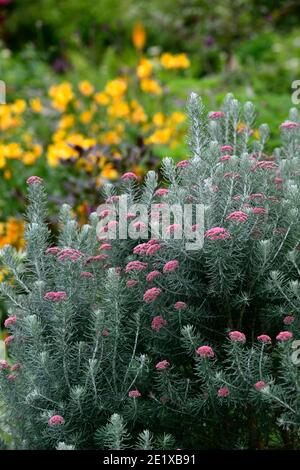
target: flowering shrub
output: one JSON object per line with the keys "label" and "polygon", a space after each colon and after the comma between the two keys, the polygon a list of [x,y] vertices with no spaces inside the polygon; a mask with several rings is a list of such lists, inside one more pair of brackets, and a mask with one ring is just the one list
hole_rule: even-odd
{"label": "flowering shrub", "polygon": [[[127,447],[150,449],[183,448],[196,449],[219,448],[298,448],[300,416],[298,383],[300,378],[295,341],[299,331],[300,288],[299,283],[299,119],[294,109],[289,116],[293,126],[281,126],[283,146],[271,155],[267,153],[268,126],[260,126],[260,140],[255,140],[249,131],[253,123],[254,111],[252,103],[241,104],[229,94],[221,110],[208,114],[194,93],[189,102],[191,158],[183,165],[176,166],[170,158],[163,160],[163,172],[169,183],[167,192],[161,192],[154,172],[149,172],[141,189],[134,178],[122,180],[120,192],[128,195],[130,219],[135,219],[132,203],[138,199],[146,205],[176,203],[183,206],[187,201],[204,205],[204,226],[195,228],[205,233],[203,248],[187,251],[184,238],[175,238],[176,230],[170,231],[170,236],[150,240],[110,239],[108,231],[97,231],[98,215],[91,213],[89,224],[79,228],[66,204],[61,209],[59,238],[53,247],[47,223],[46,200],[43,183],[35,178],[29,186],[29,207],[26,233],[27,251],[21,256],[10,247],[2,249],[2,260],[14,277],[14,284],[2,283],[1,289],[9,304],[9,335],[6,340],[9,359],[2,363],[0,372],[1,394],[6,406],[5,422],[11,431],[15,448],[98,448],[121,449]],[[118,210],[118,196],[113,185],[104,187],[110,213]],[[225,147],[231,158],[220,162]],[[241,117],[245,125],[241,131],[236,128]],[[116,217],[114,227],[122,221]]]}

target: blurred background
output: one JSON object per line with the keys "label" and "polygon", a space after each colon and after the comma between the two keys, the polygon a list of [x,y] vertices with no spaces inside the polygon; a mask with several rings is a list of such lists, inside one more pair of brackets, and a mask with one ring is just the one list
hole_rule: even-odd
{"label": "blurred background", "polygon": [[[57,203],[69,202],[83,224],[99,200],[99,192],[104,182],[117,180],[123,171],[135,171],[141,178],[147,169],[157,167],[162,156],[172,156],[178,160],[187,158],[185,104],[190,91],[198,92],[210,109],[216,110],[225,94],[230,91],[240,99],[253,101],[259,110],[258,123],[267,122],[271,129],[270,153],[278,143],[278,126],[287,116],[291,104],[291,83],[300,77],[300,0],[118,0],[0,0],[0,79],[6,83],[6,105],[0,105],[0,248],[9,242],[19,249],[24,246],[23,223],[25,184],[26,177],[36,174],[46,179],[51,203],[50,222],[55,228]],[[258,130],[253,128],[253,139],[258,138]],[[8,274],[1,269],[0,280]]]}

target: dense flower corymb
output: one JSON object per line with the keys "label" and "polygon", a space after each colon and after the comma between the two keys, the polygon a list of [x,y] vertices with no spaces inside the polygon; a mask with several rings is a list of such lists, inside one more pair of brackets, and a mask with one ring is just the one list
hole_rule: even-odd
{"label": "dense flower corymb", "polygon": [[128,396],[132,398],[136,398],[141,397],[141,392],[140,394],[139,390],[135,389],[136,390],[130,390],[128,394]]}
{"label": "dense flower corymb", "polygon": [[177,301],[174,305],[174,307],[175,309],[181,311],[179,310],[183,310],[187,308],[187,304],[185,302],[181,301]]}
{"label": "dense flower corymb", "polygon": [[169,361],[165,360],[161,361],[156,364],[156,369],[158,370],[162,370],[167,369],[170,365]]}
{"label": "dense flower corymb", "polygon": [[43,179],[37,176],[30,176],[26,181],[28,185],[39,184],[41,184],[43,181]]}
{"label": "dense flower corymb", "polygon": [[12,325],[16,323],[17,319],[18,318],[14,315],[9,317],[5,320],[4,324],[5,328],[7,328]]}
{"label": "dense flower corymb", "polygon": [[226,229],[222,227],[213,227],[205,232],[204,237],[210,240],[223,240],[229,238],[230,236],[229,232]]}
{"label": "dense flower corymb", "polygon": [[178,268],[179,264],[180,263],[176,260],[171,260],[164,265],[163,269],[163,273],[166,273],[173,272]]}
{"label": "dense flower corymb", "polygon": [[154,287],[150,289],[149,289],[144,293],[143,300],[147,303],[154,302],[161,293],[161,289],[159,288]]}
{"label": "dense flower corymb", "polygon": [[232,331],[229,333],[229,337],[231,341],[244,343],[246,341],[246,337],[244,333],[237,331]]}
{"label": "dense flower corymb", "polygon": [[210,358],[214,357],[215,354],[214,353],[213,349],[209,346],[208,346],[205,345],[198,348],[197,348],[196,352],[200,357],[205,358],[209,357]]}
{"label": "dense flower corymb", "polygon": [[225,386],[225,387],[220,388],[218,391],[218,396],[221,397],[227,397],[230,393],[229,389],[227,389],[229,388]]}
{"label": "dense flower corymb", "polygon": [[256,382],[254,386],[254,388],[258,391],[259,391],[266,387],[267,384],[263,381],[261,380],[257,382]]}
{"label": "dense flower corymb", "polygon": [[228,220],[235,221],[243,223],[247,221],[248,217],[248,215],[242,211],[235,211],[233,212],[227,216],[225,220]]}
{"label": "dense flower corymb", "polygon": [[279,341],[283,342],[286,341],[291,340],[289,339],[293,338],[293,333],[288,331],[282,331],[284,332],[280,332],[276,337],[276,340]]}
{"label": "dense flower corymb", "polygon": [[264,334],[257,336],[257,340],[263,343],[270,344],[271,344],[272,341],[270,336],[265,334]]}
{"label": "dense flower corymb", "polygon": [[64,418],[62,416],[58,415],[53,415],[48,421],[48,425],[51,426],[63,425],[65,422]]}
{"label": "dense flower corymb", "polygon": [[59,292],[48,292],[44,295],[44,299],[47,300],[51,301],[56,302],[67,300],[68,297],[66,292],[62,291],[57,291]]}
{"label": "dense flower corymb", "polygon": [[165,326],[167,323],[167,321],[161,316],[155,316],[152,321],[151,326],[151,327],[154,331],[159,332],[161,328]]}

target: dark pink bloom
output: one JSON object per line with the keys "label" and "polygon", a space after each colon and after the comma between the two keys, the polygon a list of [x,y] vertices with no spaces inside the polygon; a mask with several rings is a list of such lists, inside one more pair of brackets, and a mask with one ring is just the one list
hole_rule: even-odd
{"label": "dark pink bloom", "polygon": [[284,316],[283,322],[285,325],[289,325],[293,323],[295,319],[295,317],[290,315],[289,315],[285,317]]}
{"label": "dark pink bloom", "polygon": [[183,160],[181,161],[176,164],[176,168],[185,168],[189,166],[190,164],[190,162],[186,160]]}
{"label": "dark pink bloom", "polygon": [[187,304],[185,302],[181,301],[177,301],[174,305],[174,307],[175,309],[181,311],[179,310],[183,310],[187,308]]}
{"label": "dark pink bloom", "polygon": [[225,386],[225,387],[220,388],[218,391],[218,396],[221,397],[227,397],[230,393],[229,389],[227,389],[229,388]]}
{"label": "dark pink bloom", "polygon": [[240,200],[242,196],[240,195],[236,195],[232,197],[232,200],[239,201]]}
{"label": "dark pink bloom", "polygon": [[102,254],[88,257],[85,262],[87,264],[89,264],[93,262],[102,261],[107,259],[108,257],[108,255],[103,253]]}
{"label": "dark pink bloom", "polygon": [[111,203],[116,202],[119,200],[119,196],[118,195],[114,195],[109,197],[108,197],[105,202],[107,203]]}
{"label": "dark pink bloom", "polygon": [[149,244],[147,243],[142,243],[134,247],[133,252],[135,254],[141,255],[145,255],[147,250],[149,246]]}
{"label": "dark pink bloom", "polygon": [[259,391],[266,387],[268,385],[263,381],[261,380],[259,381],[254,384],[254,388],[258,391]]}
{"label": "dark pink bloom", "polygon": [[159,332],[160,329],[167,324],[167,321],[161,316],[155,316],[152,321],[151,326],[151,327],[154,331]]}
{"label": "dark pink bloom", "polygon": [[12,335],[8,336],[4,339],[4,344],[7,346],[12,342],[14,341],[15,337]]}
{"label": "dark pink bloom", "polygon": [[233,212],[227,216],[225,220],[230,220],[239,222],[243,223],[247,221],[248,217],[249,216],[245,213],[241,211],[235,211]]}
{"label": "dark pink bloom", "polygon": [[132,280],[128,280],[126,283],[126,287],[129,288],[133,287],[139,283],[139,281],[138,280],[130,279]]}
{"label": "dark pink bloom", "polygon": [[99,250],[110,250],[112,249],[112,245],[109,243],[106,243],[102,244],[99,248]]}
{"label": "dark pink bloom", "polygon": [[166,233],[171,233],[169,234],[181,231],[182,227],[180,224],[173,224],[169,225],[166,229]]}
{"label": "dark pink bloom", "polygon": [[60,253],[61,249],[59,247],[55,246],[53,247],[51,247],[47,249],[45,253],[48,254],[52,254],[56,255],[56,254]]}
{"label": "dark pink bloom", "polygon": [[162,370],[167,369],[170,365],[169,361],[165,360],[161,361],[156,364],[156,369],[158,370]]}
{"label": "dark pink bloom", "polygon": [[154,194],[156,196],[163,196],[167,194],[168,194],[169,190],[165,188],[160,188],[156,190]]}
{"label": "dark pink bloom", "polygon": [[276,340],[282,342],[287,341],[293,338],[293,333],[292,333],[288,331],[282,331],[276,336]]}
{"label": "dark pink bloom", "polygon": [[66,292],[62,291],[57,291],[59,292],[49,292],[44,295],[44,299],[47,300],[53,301],[55,302],[67,300],[68,296],[67,296]]}
{"label": "dark pink bloom", "polygon": [[251,171],[255,171],[258,169],[276,169],[278,166],[275,162],[266,160],[267,161],[259,161],[254,164],[251,169]]}
{"label": "dark pink bloom", "polygon": [[147,303],[154,302],[161,293],[161,289],[159,288],[153,287],[155,288],[148,289],[145,293],[143,297],[143,300]]}
{"label": "dark pink bloom", "polygon": [[224,228],[222,227],[213,227],[205,232],[204,237],[209,239],[212,240],[223,240],[229,238],[230,236],[229,232]]}
{"label": "dark pink bloom", "polygon": [[196,352],[200,357],[205,358],[211,358],[215,356],[213,349],[209,346],[203,345],[205,346],[198,347],[196,351]]}
{"label": "dark pink bloom", "polygon": [[136,229],[140,230],[144,230],[146,228],[146,224],[144,222],[140,221],[137,221],[133,223],[133,227]]}
{"label": "dark pink bloom", "polygon": [[257,340],[263,342],[261,343],[271,344],[272,341],[270,336],[265,334],[264,334],[257,336]]}
{"label": "dark pink bloom", "polygon": [[176,260],[171,260],[164,265],[163,269],[163,273],[165,273],[165,274],[170,272],[174,272],[179,266],[179,262]]}
{"label": "dark pink bloom", "polygon": [[151,256],[155,254],[155,253],[161,249],[161,245],[158,243],[154,243],[156,244],[149,245],[149,243],[148,242],[148,247],[146,253],[147,256]]}
{"label": "dark pink bloom", "polygon": [[5,328],[7,328],[12,325],[16,323],[17,319],[18,318],[14,315],[9,317],[5,320],[4,324]]}
{"label": "dark pink bloom", "polygon": [[12,374],[7,375],[7,380],[12,381],[16,380],[17,376],[18,375]]}
{"label": "dark pink bloom", "polygon": [[152,282],[156,277],[161,276],[161,272],[160,272],[156,270],[149,272],[146,278],[147,283],[148,282]]}
{"label": "dark pink bloom", "polygon": [[69,248],[67,248],[61,250],[58,256],[58,260],[63,261],[67,259],[71,260],[72,261],[76,261],[84,256],[83,253],[78,250]]}
{"label": "dark pink bloom", "polygon": [[135,173],[131,172],[127,172],[122,175],[121,179],[126,181],[131,180],[137,180],[137,175]]}
{"label": "dark pink bloom", "polygon": [[281,129],[293,129],[299,127],[300,125],[298,122],[295,122],[287,120],[288,121],[283,122],[280,126]]}
{"label": "dark pink bloom", "polygon": [[268,211],[264,208],[260,207],[252,207],[251,210],[253,214],[257,215],[266,214],[267,212]]}
{"label": "dark pink bloom", "polygon": [[48,421],[48,425],[51,426],[63,425],[65,422],[64,418],[62,416],[58,415],[53,415]]}
{"label": "dark pink bloom", "polygon": [[28,185],[39,184],[43,183],[43,179],[37,176],[30,176],[26,181],[26,182]]}
{"label": "dark pink bloom", "polygon": [[21,368],[21,364],[19,363],[17,363],[11,366],[11,371],[16,371],[20,369]]}
{"label": "dark pink bloom", "polygon": [[208,117],[210,118],[208,119],[217,119],[221,118],[225,116],[225,113],[222,111],[214,111],[216,112],[211,112]]}
{"label": "dark pink bloom", "polygon": [[231,152],[233,151],[233,147],[230,145],[225,145],[223,146],[222,146],[220,150],[222,151],[220,152]]}
{"label": "dark pink bloom", "polygon": [[141,392],[140,394],[139,390],[136,389],[134,390],[129,391],[128,396],[132,398],[136,398],[141,397]]}
{"label": "dark pink bloom", "polygon": [[82,272],[81,272],[80,276],[84,278],[89,278],[93,277],[93,274],[89,272],[85,271],[84,271]]}
{"label": "dark pink bloom", "polygon": [[9,369],[9,365],[7,361],[5,360],[0,360],[0,370],[4,370]]}
{"label": "dark pink bloom", "polygon": [[229,337],[231,341],[244,343],[246,341],[246,337],[244,333],[237,331],[232,331],[229,333]]}
{"label": "dark pink bloom", "polygon": [[133,271],[141,271],[146,269],[148,265],[149,264],[139,261],[133,261],[131,262],[130,262],[126,265],[125,270],[126,273]]}
{"label": "dark pink bloom", "polygon": [[102,334],[103,337],[108,337],[109,335],[109,331],[107,329],[103,329]]}
{"label": "dark pink bloom", "polygon": [[115,213],[109,209],[105,209],[101,211],[99,215],[100,218],[105,218]]}
{"label": "dark pink bloom", "polygon": [[231,159],[231,155],[224,155],[220,157],[219,160],[221,162],[225,161],[229,161]]}

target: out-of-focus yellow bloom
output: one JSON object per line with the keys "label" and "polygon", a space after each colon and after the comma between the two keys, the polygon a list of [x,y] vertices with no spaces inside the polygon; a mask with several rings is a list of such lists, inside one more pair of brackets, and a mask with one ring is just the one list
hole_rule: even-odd
{"label": "out-of-focus yellow bloom", "polygon": [[73,99],[74,95],[71,84],[67,82],[64,82],[58,85],[52,85],[49,90],[49,95],[52,99],[52,106],[56,109],[61,112],[65,112],[68,105]]}
{"label": "out-of-focus yellow bloom", "polygon": [[154,114],[152,120],[153,124],[158,127],[162,127],[164,124],[166,119],[165,115],[162,112],[158,112]]}
{"label": "out-of-focus yellow bloom", "polygon": [[114,130],[112,130],[102,133],[99,139],[100,144],[105,145],[116,145],[120,144],[121,140],[119,133]]}
{"label": "out-of-focus yellow bloom", "polygon": [[83,96],[89,96],[93,94],[94,92],[94,88],[92,84],[89,81],[85,80],[83,81],[81,81],[78,86],[79,90]]}
{"label": "out-of-focus yellow bloom", "polygon": [[256,139],[260,139],[260,133],[259,129],[255,129],[253,132],[253,137]]}
{"label": "out-of-focus yellow bloom", "polygon": [[158,129],[154,131],[152,135],[150,135],[146,140],[145,138],[145,143],[148,144],[165,145],[169,143],[172,136],[172,129],[170,128],[166,128],[162,129]]}
{"label": "out-of-focus yellow bloom", "polygon": [[0,248],[1,248],[8,244],[15,246],[18,250],[25,246],[24,235],[24,222],[12,217],[7,220],[7,222],[0,224]]}
{"label": "out-of-focus yellow bloom", "polygon": [[24,100],[20,99],[18,100],[17,100],[11,105],[12,109],[15,114],[23,114],[26,109],[26,102]]}
{"label": "out-of-focus yellow bloom", "polygon": [[134,124],[143,123],[147,121],[147,116],[143,108],[136,100],[132,100],[131,103],[132,112],[131,115],[131,119]]}
{"label": "out-of-focus yellow bloom", "polygon": [[60,120],[59,121],[59,126],[58,124],[59,129],[66,129],[70,128],[75,125],[75,120],[74,116],[70,114],[65,114],[67,115],[62,116]]}
{"label": "out-of-focus yellow bloom", "polygon": [[143,49],[145,45],[146,41],[146,32],[144,27],[142,23],[141,24],[140,22],[135,24],[133,29],[132,36],[132,41],[135,48],[139,51]]}
{"label": "out-of-focus yellow bloom", "polygon": [[102,106],[107,106],[109,104],[110,100],[109,96],[104,92],[100,92],[96,94],[95,94],[94,98],[97,104],[101,105]]}
{"label": "out-of-focus yellow bloom", "polygon": [[136,73],[139,79],[147,78],[151,76],[153,70],[153,66],[151,62],[151,61],[146,58],[141,58],[139,65],[137,66]]}
{"label": "out-of-focus yellow bloom", "polygon": [[128,117],[130,113],[130,109],[128,103],[122,100],[118,101],[115,101],[109,106],[107,111],[109,116],[115,118],[126,118]]}
{"label": "out-of-focus yellow bloom", "polygon": [[7,269],[3,268],[1,268],[0,271],[0,282],[2,282],[9,273],[9,271]]}
{"label": "out-of-focus yellow bloom", "polygon": [[36,113],[41,113],[42,111],[42,104],[40,98],[35,98],[31,100],[30,103],[31,110]]}
{"label": "out-of-focus yellow bloom", "polygon": [[105,88],[105,92],[110,96],[113,98],[117,98],[119,99],[123,96],[127,89],[127,82],[124,80],[126,79],[118,78],[108,82]]}
{"label": "out-of-focus yellow bloom", "polygon": [[113,167],[112,163],[108,163],[106,164],[105,164],[101,172],[101,177],[105,179],[114,180],[116,180],[119,176],[118,171]]}
{"label": "out-of-focus yellow bloom", "polygon": [[159,84],[156,80],[148,78],[145,78],[141,80],[140,84],[142,91],[146,92],[147,93],[151,93],[156,95],[160,95],[162,94],[162,90]]}
{"label": "out-of-focus yellow bloom", "polygon": [[4,146],[4,155],[6,158],[17,159],[21,157],[22,153],[22,149],[19,143],[13,142],[12,142]]}
{"label": "out-of-focus yellow bloom", "polygon": [[183,53],[174,55],[169,53],[165,53],[161,55],[160,61],[161,65],[166,69],[185,69],[189,67],[190,65],[190,61],[187,56],[187,55]]}
{"label": "out-of-focus yellow bloom", "polygon": [[176,111],[171,114],[168,120],[168,122],[172,125],[176,125],[180,124],[186,120],[186,116],[184,113]]}
{"label": "out-of-focus yellow bloom", "polygon": [[12,176],[12,172],[9,170],[5,170],[3,174],[5,180],[10,180]]}
{"label": "out-of-focus yellow bloom", "polygon": [[4,145],[0,145],[0,169],[1,169],[5,168],[6,164],[6,158],[4,156]]}
{"label": "out-of-focus yellow bloom", "polygon": [[47,154],[47,158],[48,164],[50,167],[54,167],[58,166],[61,160],[67,160],[73,157],[77,157],[77,151],[65,142],[64,141],[60,141],[53,144],[49,145]]}
{"label": "out-of-focus yellow bloom", "polygon": [[92,111],[85,111],[80,114],[80,121],[84,124],[89,124],[91,122],[93,115],[91,112]]}
{"label": "out-of-focus yellow bloom", "polygon": [[35,156],[38,157],[40,157],[42,153],[42,146],[38,144],[34,144],[32,148],[33,151]]}

